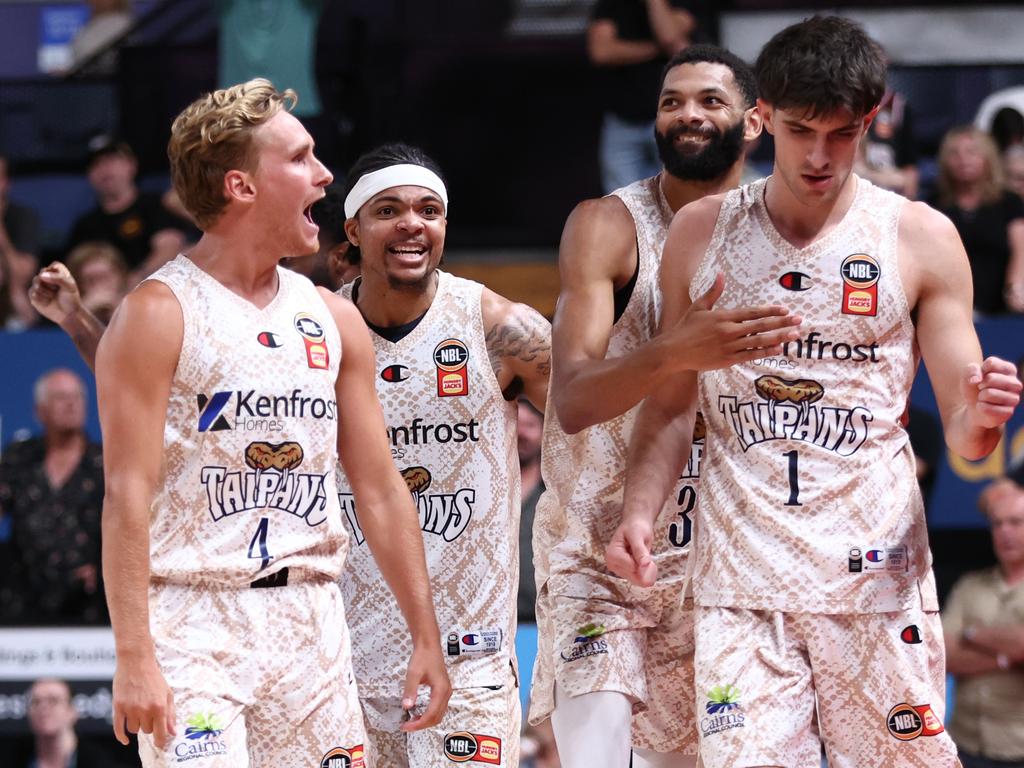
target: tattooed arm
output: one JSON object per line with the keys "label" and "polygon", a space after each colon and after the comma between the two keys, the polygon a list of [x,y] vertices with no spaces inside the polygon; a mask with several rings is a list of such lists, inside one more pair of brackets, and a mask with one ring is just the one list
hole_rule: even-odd
{"label": "tattooed arm", "polygon": [[550,372],[551,329],[547,320],[537,311],[526,305],[512,302],[485,288],[481,300],[486,343],[491,364],[506,399],[512,399],[522,393],[538,410],[544,410]]}

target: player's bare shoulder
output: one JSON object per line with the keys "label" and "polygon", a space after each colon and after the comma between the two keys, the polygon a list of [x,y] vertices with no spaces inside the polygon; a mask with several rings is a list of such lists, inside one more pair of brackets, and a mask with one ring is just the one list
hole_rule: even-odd
{"label": "player's bare shoulder", "polygon": [[611,195],[604,197],[585,200],[576,206],[566,221],[559,250],[559,261],[563,282],[571,282],[579,276],[595,275],[614,279],[623,274],[627,281],[635,265],[636,243],[636,225],[624,202],[618,196]]}
{"label": "player's bare shoulder", "polygon": [[674,285],[682,281],[688,283],[690,278],[694,275],[711,242],[725,197],[725,193],[705,196],[682,207],[674,215],[667,234],[661,269],[662,280],[669,278]]}
{"label": "player's bare shoulder", "polygon": [[897,255],[900,274],[910,307],[915,307],[922,293],[938,288],[971,285],[969,262],[957,230],[948,217],[923,202],[905,201],[900,214],[897,245]]}
{"label": "player's bare shoulder", "polygon": [[[124,297],[111,318],[109,330],[114,332],[115,336],[125,332],[131,335],[142,329],[160,328],[160,334],[152,334],[152,342],[158,344],[176,342],[176,347],[180,350],[184,329],[184,317],[181,305],[173,290],[165,283],[158,280],[148,279],[141,283]],[[103,335],[100,346],[112,334],[108,332]]]}

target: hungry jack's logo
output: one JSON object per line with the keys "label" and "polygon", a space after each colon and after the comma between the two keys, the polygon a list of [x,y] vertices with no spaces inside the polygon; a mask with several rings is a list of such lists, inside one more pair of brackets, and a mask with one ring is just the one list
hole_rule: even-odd
{"label": "hungry jack's logo", "polygon": [[468,346],[460,340],[453,338],[442,340],[434,349],[434,360],[437,370],[437,393],[439,397],[464,396],[468,394]]}

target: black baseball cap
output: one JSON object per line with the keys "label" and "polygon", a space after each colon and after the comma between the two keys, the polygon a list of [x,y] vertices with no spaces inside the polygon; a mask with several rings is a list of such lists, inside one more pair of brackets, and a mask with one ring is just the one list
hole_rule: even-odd
{"label": "black baseball cap", "polygon": [[89,141],[87,167],[91,167],[99,158],[110,155],[121,155],[134,161],[136,157],[130,145],[116,137],[104,134],[95,137]]}

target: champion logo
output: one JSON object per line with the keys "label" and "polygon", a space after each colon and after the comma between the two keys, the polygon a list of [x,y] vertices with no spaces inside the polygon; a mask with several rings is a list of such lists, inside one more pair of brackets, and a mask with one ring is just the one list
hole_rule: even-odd
{"label": "champion logo", "polygon": [[278,348],[282,346],[280,336],[271,332],[263,331],[258,334],[257,341],[262,345],[269,348]]}
{"label": "champion logo", "polygon": [[867,550],[865,557],[869,562],[878,563],[883,561],[885,557],[885,553],[877,549]]}
{"label": "champion logo", "polygon": [[810,277],[804,273],[795,271],[784,273],[778,280],[780,286],[788,290],[800,292],[810,289]]}
{"label": "champion logo", "polygon": [[217,392],[211,397],[201,394],[197,394],[197,403],[199,411],[198,432],[231,430],[228,422],[222,414],[224,408],[230,399],[232,392]]}
{"label": "champion logo", "polygon": [[910,625],[901,630],[900,637],[903,642],[907,644],[920,644],[922,641],[922,637],[919,628],[915,625]]}
{"label": "champion logo", "polygon": [[405,381],[411,376],[410,371],[408,367],[398,364],[388,366],[381,370],[380,375],[381,379],[387,382],[394,383]]}

